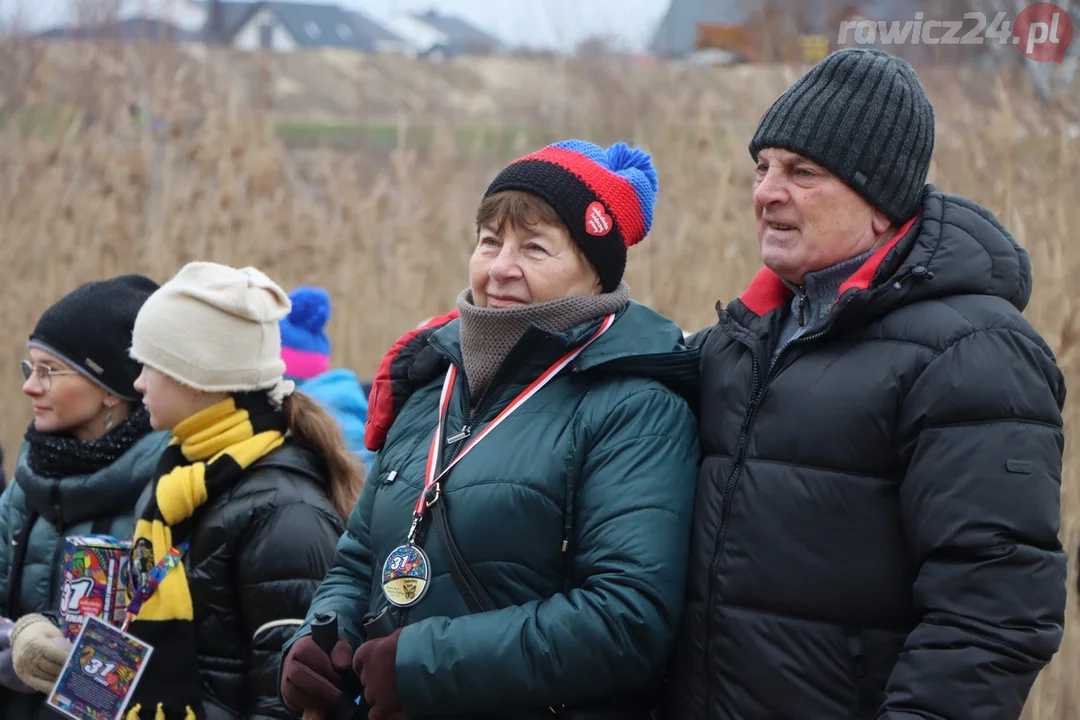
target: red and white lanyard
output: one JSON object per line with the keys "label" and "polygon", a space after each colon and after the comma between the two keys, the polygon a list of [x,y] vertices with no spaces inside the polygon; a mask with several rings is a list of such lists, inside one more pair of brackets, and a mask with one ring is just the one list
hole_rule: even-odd
{"label": "red and white lanyard", "polygon": [[562,356],[513,399],[490,423],[469,442],[441,472],[436,471],[439,445],[443,440],[443,428],[447,410],[457,372],[456,365],[451,365],[445,378],[440,398],[439,419],[429,452],[426,469],[426,483],[414,509],[413,529],[410,533],[410,542],[420,520],[423,516],[427,506],[427,494],[429,489],[439,483],[460,460],[464,457],[485,437],[516,410],[550,381],[592,343],[612,326],[615,316],[611,314],[606,316],[597,331],[582,345]]}

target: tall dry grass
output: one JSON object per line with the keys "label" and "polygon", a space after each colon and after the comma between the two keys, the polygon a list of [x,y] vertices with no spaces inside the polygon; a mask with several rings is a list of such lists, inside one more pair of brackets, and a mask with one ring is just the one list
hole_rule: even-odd
{"label": "tall dry grass", "polygon": [[[121,112],[54,136],[26,138],[11,122],[0,135],[0,338],[0,440],[8,451],[8,470],[30,415],[17,368],[28,333],[44,308],[81,282],[124,272],[143,272],[163,282],[189,260],[202,259],[260,267],[286,287],[312,282],[327,286],[335,303],[330,329],[335,362],[369,376],[389,343],[420,320],[449,308],[465,283],[475,205],[501,162],[480,147],[463,146],[447,124],[422,150],[412,145],[408,117],[402,120],[398,145],[388,156],[361,146],[349,152],[291,152],[274,137],[267,114],[242,110],[227,94],[171,99],[168,75],[150,83],[158,112],[176,122],[157,136],[128,123],[120,95],[97,105]],[[562,121],[602,118],[603,137],[624,134],[655,154],[661,185],[651,238],[632,250],[627,276],[633,297],[670,316],[688,330],[714,323],[714,304],[736,296],[759,265],[749,203],[752,170],[746,146],[756,120],[797,71],[788,69],[747,76],[744,71],[718,71],[711,77],[649,67],[632,71],[593,68],[595,83],[574,71],[575,93]],[[986,78],[974,85],[929,75],[929,86],[939,114],[937,146],[930,180],[944,190],[967,195],[994,211],[1032,255],[1037,286],[1027,314],[1056,350],[1071,387],[1080,381],[1076,227],[1080,226],[1080,144],[1059,112],[1034,111],[1022,91]],[[1070,591],[1068,634],[1056,660],[1041,676],[1024,715],[1029,720],[1070,720],[1079,714],[1080,630],[1076,630],[1076,594]],[[1064,477],[1062,539],[1071,551],[1078,543],[1077,411],[1071,398],[1067,410],[1068,454]],[[512,152],[534,150],[523,134]],[[1071,563],[1069,589],[1077,580]]]}

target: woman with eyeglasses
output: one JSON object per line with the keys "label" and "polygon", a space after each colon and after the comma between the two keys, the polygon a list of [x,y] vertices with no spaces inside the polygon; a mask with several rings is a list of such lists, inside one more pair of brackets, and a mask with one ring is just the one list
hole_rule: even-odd
{"label": "woman with eyeglasses", "polygon": [[0,719],[19,720],[57,716],[44,708],[45,695],[71,647],[59,627],[64,539],[69,536],[101,534],[130,539],[134,526],[134,508],[168,442],[168,433],[152,431],[147,413],[133,384],[142,367],[128,356],[135,319],[142,304],[159,285],[144,276],[128,275],[84,284],[45,311],[31,335],[22,369],[33,418],[18,454],[14,475],[0,499]]}

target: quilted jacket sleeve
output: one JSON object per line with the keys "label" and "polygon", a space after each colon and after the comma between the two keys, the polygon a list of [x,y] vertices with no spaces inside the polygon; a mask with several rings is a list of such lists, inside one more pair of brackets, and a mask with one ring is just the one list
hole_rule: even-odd
{"label": "quilted jacket sleeve", "polygon": [[431,335],[458,317],[458,311],[454,310],[444,315],[430,318],[426,321],[397,340],[383,358],[374,376],[368,397],[369,405],[364,438],[365,446],[374,453],[381,448],[397,415],[414,391],[445,370],[448,361],[426,343]]}
{"label": "quilted jacket sleeve", "polygon": [[[14,525],[20,522],[20,517],[13,505],[13,495],[17,489],[13,481],[0,494],[0,617],[10,618],[12,613],[8,600],[11,586],[11,573],[14,549],[13,542]],[[0,707],[5,706],[12,694],[10,690],[4,687],[0,687]],[[5,643],[8,647],[2,648],[9,651],[9,643]]]}
{"label": "quilted jacket sleeve", "polygon": [[[369,540],[369,524],[377,483],[372,481],[366,484],[349,519],[348,528],[338,541],[333,566],[326,574],[325,579],[315,593],[303,624],[282,650],[286,653],[293,642],[310,633],[309,623],[317,612],[336,612],[338,619],[339,635],[344,636],[354,647],[358,647],[362,639],[360,628],[362,618],[368,607],[372,581],[372,563]],[[378,478],[381,456],[376,456],[376,460],[369,478]]]}
{"label": "quilted jacket sleeve", "polygon": [[12,610],[8,605],[12,563],[14,550],[13,541],[14,527],[22,521],[22,517],[13,504],[13,496],[17,491],[17,486],[13,483],[0,492],[0,616],[9,617]]}
{"label": "quilted jacket sleeve", "polygon": [[712,325],[696,332],[692,333],[685,337],[685,344],[689,347],[699,347],[703,346],[711,334],[719,325]]}
{"label": "quilted jacket sleeve", "polygon": [[248,669],[245,677],[247,701],[245,718],[293,718],[296,714],[287,710],[280,700],[278,682],[283,646],[302,622],[315,591],[332,564],[334,547],[341,531],[340,522],[324,510],[302,502],[294,502],[271,509],[254,521],[246,536],[238,558],[238,594],[246,635],[251,638]]}
{"label": "quilted jacket sleeve", "polygon": [[400,636],[396,662],[398,685],[407,716],[513,714],[512,709],[534,709],[613,696],[633,697],[652,684],[665,667],[681,615],[695,479],[699,456],[695,417],[681,399],[660,389],[644,389],[606,404],[583,436],[579,450],[585,455],[579,477],[572,565],[575,588],[542,601],[454,618],[434,617],[405,627]]}
{"label": "quilted jacket sleeve", "polygon": [[927,366],[901,408],[904,432],[909,441],[910,465],[900,490],[903,520],[912,557],[920,570],[912,592],[921,620],[909,637],[889,680],[879,718],[886,720],[932,720],[1018,718],[1036,676],[1054,655],[1062,638],[1066,599],[1067,558],[1058,539],[1063,445],[1061,410],[1065,394],[1064,381],[1048,349],[1029,336],[1015,330],[994,329],[975,332],[959,340]]}

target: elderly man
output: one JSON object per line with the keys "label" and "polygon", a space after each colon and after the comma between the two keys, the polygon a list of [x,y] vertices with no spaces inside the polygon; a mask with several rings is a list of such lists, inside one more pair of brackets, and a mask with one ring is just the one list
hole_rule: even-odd
{"label": "elderly man", "polygon": [[719,323],[694,337],[702,352],[700,439],[706,458],[700,471],[684,625],[668,679],[671,720],[877,719],[882,720],[1016,720],[1035,679],[1060,646],[1066,601],[1066,558],[1058,539],[1065,385],[1050,348],[1021,315],[1033,291],[1029,257],[989,211],[964,198],[945,194],[925,182],[934,142],[934,111],[910,65],[876,50],[852,49],[832,53],[787,90],[765,114],[748,148],[756,164],[753,203],[764,267],[741,296],[719,311]]}

